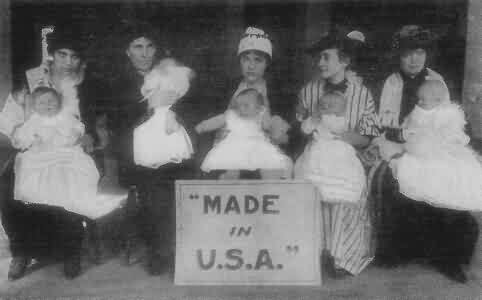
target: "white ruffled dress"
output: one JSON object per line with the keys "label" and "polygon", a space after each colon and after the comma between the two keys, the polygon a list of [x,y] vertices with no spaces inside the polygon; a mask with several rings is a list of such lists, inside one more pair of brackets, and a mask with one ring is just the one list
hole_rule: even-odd
{"label": "white ruffled dress", "polygon": [[226,122],[227,136],[214,146],[207,155],[200,168],[206,172],[213,170],[255,170],[259,169],[272,170],[289,170],[292,164],[291,159],[287,156],[277,147],[271,143],[263,131],[261,123],[261,113],[258,119],[247,119],[240,117],[233,109],[226,111]]}
{"label": "white ruffled dress", "polygon": [[40,204],[62,207],[69,211],[95,219],[111,211],[119,205],[122,197],[114,199],[106,199],[97,196],[97,187],[99,180],[99,174],[93,159],[84,152],[80,145],[73,145],[84,130],[83,124],[76,118],[68,113],[60,113],[53,117],[44,117],[34,114],[20,127],[14,132],[13,139],[14,145],[18,148],[27,150],[18,154],[15,163],[15,181],[14,196],[16,200]]}
{"label": "white ruffled dress", "polygon": [[183,127],[170,134],[166,134],[166,119],[169,112],[170,106],[166,106],[156,108],[154,113],[151,118],[134,129],[133,149],[134,155],[134,160],[137,165],[154,168],[170,163],[179,163],[186,159],[190,158],[193,153],[193,147],[189,135]]}
{"label": "white ruffled dress", "polygon": [[359,159],[353,146],[339,139],[336,139],[329,129],[330,125],[322,122],[317,128],[312,141],[306,147],[304,151],[296,162],[295,169],[295,178],[304,179],[311,181],[322,196],[322,201],[336,203],[354,203],[359,202],[366,187],[366,177],[364,169]]}
{"label": "white ruffled dress", "polygon": [[417,201],[422,201],[435,206],[453,209],[482,211],[482,164],[476,153],[468,147],[469,139],[464,132],[465,120],[463,111],[455,104],[447,103],[429,111],[416,107],[407,119],[404,125],[404,136],[406,140],[405,146],[406,152],[401,158],[392,162],[395,177],[398,181],[401,193]]}

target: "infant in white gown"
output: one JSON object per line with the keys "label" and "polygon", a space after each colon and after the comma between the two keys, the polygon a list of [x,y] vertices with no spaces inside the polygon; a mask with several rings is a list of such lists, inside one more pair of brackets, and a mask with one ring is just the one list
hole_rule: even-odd
{"label": "infant in white gown", "polygon": [[403,148],[404,154],[390,163],[394,176],[398,180],[400,192],[415,200],[423,201],[435,206],[464,210],[482,210],[482,165],[475,152],[468,147],[469,138],[463,131],[466,123],[464,113],[458,105],[450,102],[446,89],[439,81],[427,81],[418,90],[419,103],[403,123],[403,137],[405,141]]}
{"label": "infant in white gown", "polygon": [[109,200],[97,197],[97,187],[99,179],[99,174],[93,159],[84,152],[79,143],[79,139],[84,133],[84,125],[73,115],[61,109],[62,98],[54,89],[47,87],[39,87],[32,93],[33,111],[25,123],[15,130],[12,138],[14,147],[25,150],[17,155],[14,168],[15,178],[14,196],[16,200],[40,204],[63,207],[65,209],[94,219],[110,211],[115,207],[119,205],[120,199]]}
{"label": "infant in white gown", "polygon": [[316,187],[320,193],[323,201],[330,202],[338,202],[353,203],[359,201],[366,187],[366,177],[364,169],[359,159],[353,146],[337,137],[347,130],[346,113],[346,100],[343,95],[336,93],[330,93],[324,95],[320,102],[319,114],[322,116],[309,117],[302,124],[302,129],[306,134],[313,133],[313,138],[296,162],[295,169],[295,178],[306,179],[312,182]]}
{"label": "infant in white gown", "polygon": [[179,163],[186,159],[190,158],[193,153],[193,147],[189,136],[184,127],[180,126],[175,119],[175,115],[170,109],[172,105],[185,95],[189,88],[189,82],[193,74],[192,70],[187,67],[180,65],[172,59],[164,59],[149,73],[146,76],[141,91],[145,99],[147,99],[149,108],[154,110],[153,115],[146,121],[134,129],[134,140],[133,144],[134,160],[137,165],[152,168],[157,168],[168,163]]}
{"label": "infant in white gown", "polygon": [[233,107],[227,110],[225,113],[204,121],[197,125],[196,129],[199,133],[219,129],[226,125],[227,135],[222,140],[213,147],[207,155],[202,164],[201,169],[206,172],[213,170],[254,170],[261,169],[263,179],[263,170],[277,170],[282,172],[281,178],[291,178],[292,164],[291,159],[272,143],[263,131],[263,120],[269,124],[271,118],[267,115],[262,95],[254,89],[246,89],[241,92],[235,97]]}

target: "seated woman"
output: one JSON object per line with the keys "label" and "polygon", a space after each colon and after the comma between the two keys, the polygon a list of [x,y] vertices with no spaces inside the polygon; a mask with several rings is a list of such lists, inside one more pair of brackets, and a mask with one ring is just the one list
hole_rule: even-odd
{"label": "seated woman", "polygon": [[[2,175],[2,185],[10,185],[12,189],[7,190],[3,195],[5,202],[2,206],[2,223],[9,238],[12,259],[8,276],[10,280],[21,278],[25,273],[27,267],[33,258],[40,259],[59,255],[64,261],[64,272],[67,278],[74,278],[80,274],[80,254],[82,242],[86,229],[84,224],[87,217],[67,210],[62,207],[45,204],[28,204],[21,201],[14,200],[13,193],[13,165]],[[85,126],[87,132],[93,128],[94,110],[95,106],[92,85],[96,82],[86,79],[90,76],[85,76],[84,52],[86,45],[79,32],[71,26],[57,26],[55,31],[48,35],[48,49],[51,59],[47,60],[40,67],[26,71],[29,91],[33,91],[39,87],[46,87],[53,88],[62,95],[64,102],[63,111],[80,119]],[[82,146],[86,149],[92,148],[91,139],[87,133],[80,138]],[[23,123],[23,118],[20,122],[9,122],[11,128]],[[31,111],[29,105],[25,105],[25,116]],[[17,105],[18,110],[22,116],[23,107]],[[7,115],[13,115],[11,110]],[[51,200],[43,199],[45,203]]]}
{"label": "seated woman", "polygon": [[[273,45],[269,36],[263,29],[252,27],[247,27],[238,44],[237,56],[239,69],[241,77],[228,82],[219,97],[212,97],[211,94],[201,107],[205,112],[201,114],[204,120],[216,116],[223,115],[232,105],[233,101],[243,90],[250,89],[254,89],[264,96],[264,107],[273,117],[271,126],[263,128],[270,140],[275,144],[280,146],[285,152],[289,152],[288,146],[288,130],[291,128],[285,120],[291,120],[290,116],[292,111],[291,104],[289,100],[283,92],[279,85],[279,79],[275,78],[271,72],[273,59]],[[195,155],[196,162],[201,165],[206,155],[227,131],[222,129],[215,132],[204,131],[200,136],[196,154]],[[242,170],[240,177],[245,178],[260,178],[259,171]],[[211,172],[203,175],[209,178],[217,178],[218,172]]]}
{"label": "seated woman", "polygon": [[[300,122],[313,116],[319,108],[319,102],[325,94],[334,92],[341,93],[346,103],[346,113],[347,129],[339,136],[341,140],[350,144],[358,150],[363,150],[370,142],[371,137],[378,135],[377,118],[375,111],[375,104],[368,88],[355,77],[348,75],[352,61],[358,52],[358,41],[354,41],[353,38],[341,32],[332,32],[322,38],[308,49],[316,62],[318,74],[300,90],[297,111],[297,117]],[[334,276],[339,277],[350,274],[357,275],[365,269],[373,259],[372,242],[372,230],[370,216],[367,203],[367,195],[366,190],[356,203],[332,203],[321,200],[322,223],[322,245],[323,253],[322,258],[327,266],[331,266]]]}
{"label": "seated woman", "polygon": [[423,82],[418,90],[417,95],[419,99],[418,104],[405,120],[398,135],[390,133],[387,137],[404,143],[395,143],[382,138],[376,141],[380,148],[382,155],[389,163],[393,178],[387,177],[388,182],[396,181],[395,191],[384,193],[384,201],[389,201],[397,210],[400,217],[395,219],[389,228],[391,240],[384,239],[382,247],[388,251],[381,253],[384,260],[392,259],[400,262],[419,259],[432,265],[453,280],[464,283],[467,279],[462,266],[470,263],[478,236],[478,227],[474,219],[466,210],[482,210],[482,165],[478,160],[476,154],[467,146],[469,139],[464,132],[465,121],[463,112],[457,105],[450,102],[447,88],[441,81],[431,80]]}

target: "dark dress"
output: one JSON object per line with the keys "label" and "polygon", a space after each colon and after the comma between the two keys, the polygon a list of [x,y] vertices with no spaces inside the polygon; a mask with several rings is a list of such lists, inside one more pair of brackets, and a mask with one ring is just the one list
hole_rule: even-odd
{"label": "dark dress", "polygon": [[[392,266],[413,261],[429,264],[444,273],[452,277],[461,266],[470,263],[478,237],[478,225],[474,217],[468,212],[435,207],[425,203],[411,199],[401,194],[398,189],[398,184],[386,162],[375,173],[373,187],[377,210],[376,227],[378,245],[376,255],[378,262],[383,265]],[[400,115],[401,122],[410,113],[417,103],[416,94],[417,90],[425,80],[426,69],[413,79],[402,75],[404,82]],[[401,135],[389,130],[386,137],[396,142],[403,142],[400,140]]]}
{"label": "dark dress", "polygon": [[[174,238],[175,210],[175,180],[182,179],[191,179],[195,176],[194,159],[186,160],[179,164],[171,163],[162,166],[156,169],[152,169],[135,165],[133,157],[133,132],[136,127],[149,119],[152,112],[148,110],[147,101],[139,102],[142,97],[140,91],[143,81],[143,76],[139,74],[132,68],[128,68],[114,83],[112,90],[114,92],[113,101],[115,109],[111,110],[109,117],[109,122],[114,134],[113,143],[119,163],[119,178],[121,185],[127,187],[136,186],[138,193],[138,209],[130,223],[141,236],[149,248],[152,255],[170,256]],[[196,136],[193,129],[196,117],[196,88],[192,85],[189,92],[175,104],[171,108],[178,120],[186,129],[194,145],[196,144]]]}

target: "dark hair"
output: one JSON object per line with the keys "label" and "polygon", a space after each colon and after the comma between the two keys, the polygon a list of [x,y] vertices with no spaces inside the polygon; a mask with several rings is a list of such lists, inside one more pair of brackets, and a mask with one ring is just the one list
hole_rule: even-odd
{"label": "dark hair", "polygon": [[54,31],[47,35],[47,41],[48,45],[47,50],[51,54],[60,49],[68,49],[74,51],[82,60],[85,56],[85,53],[87,49],[88,45],[88,41],[82,30],[76,26],[72,25],[64,24],[59,24],[61,25],[56,25]]}
{"label": "dark hair", "polygon": [[265,59],[267,64],[267,68],[271,63],[271,57],[266,53],[262,51],[254,49],[251,49],[241,52],[238,57],[241,58],[241,56],[245,55],[251,52],[257,54],[255,55],[263,56]]}
{"label": "dark hair", "polygon": [[242,90],[236,97],[236,99],[242,96],[245,96],[251,93],[254,93],[256,97],[257,103],[260,106],[264,106],[265,104],[265,97],[257,90],[253,88],[247,88],[249,89]]}
{"label": "dark hair", "polygon": [[62,97],[60,93],[58,92],[53,88],[44,86],[40,86],[40,87],[35,88],[31,95],[34,100],[41,96],[45,94],[52,94],[58,101],[59,105],[62,105]]}

